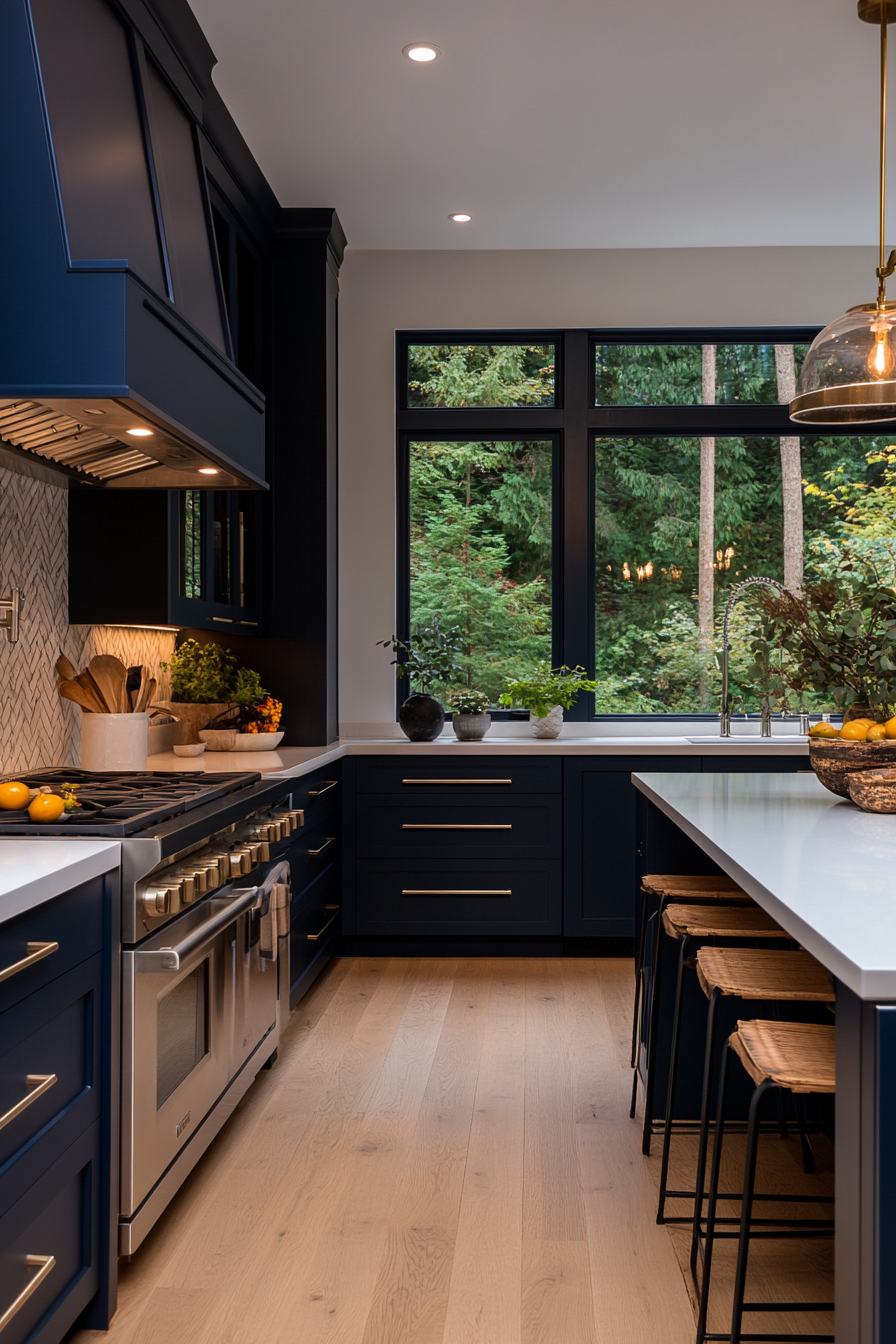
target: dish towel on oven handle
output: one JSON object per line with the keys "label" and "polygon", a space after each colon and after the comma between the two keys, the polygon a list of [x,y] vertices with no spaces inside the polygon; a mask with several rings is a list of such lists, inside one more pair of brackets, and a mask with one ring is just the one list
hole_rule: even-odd
{"label": "dish towel on oven handle", "polygon": [[291,870],[288,862],[281,862],[273,868],[260,888],[254,909],[259,911],[259,953],[264,960],[277,961],[279,938],[287,935],[289,931],[289,909],[291,889]]}

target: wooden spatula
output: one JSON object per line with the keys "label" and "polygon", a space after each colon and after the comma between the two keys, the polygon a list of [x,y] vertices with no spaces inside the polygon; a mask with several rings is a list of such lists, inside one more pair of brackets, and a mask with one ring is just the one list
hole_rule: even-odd
{"label": "wooden spatula", "polygon": [[155,693],[157,688],[157,682],[155,678],[146,679],[146,670],[144,667],[144,677],[135,708],[135,712],[141,713],[146,711],[148,705]]}
{"label": "wooden spatula", "polygon": [[94,698],[100,706],[95,712],[109,713],[113,712],[107,703],[98,685],[87,669],[76,675],[75,681],[86,693]]}
{"label": "wooden spatula", "polygon": [[119,659],[111,655],[100,655],[91,659],[87,670],[97,685],[103,698],[106,702],[111,713],[121,713],[129,710],[126,691],[127,669]]}
{"label": "wooden spatula", "polygon": [[80,705],[85,711],[102,713],[107,712],[104,704],[99,701],[92,691],[87,690],[75,679],[60,679],[58,688],[60,696]]}
{"label": "wooden spatula", "polygon": [[55,665],[58,680],[74,680],[77,674],[76,670],[71,662],[64,655],[60,655]]}

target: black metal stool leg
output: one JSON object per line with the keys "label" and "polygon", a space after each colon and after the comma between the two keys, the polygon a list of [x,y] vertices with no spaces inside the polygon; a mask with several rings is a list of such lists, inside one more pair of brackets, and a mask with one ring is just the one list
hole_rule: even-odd
{"label": "black metal stool leg", "polygon": [[701,1106],[701,1117],[695,1183],[694,1221],[691,1244],[690,1263],[692,1277],[696,1285],[696,1270],[706,1170],[712,1077],[712,1064],[715,1047],[717,1008],[721,991],[715,987],[708,1003],[704,1072]]}
{"label": "black metal stool leg", "polygon": [[641,897],[639,940],[635,965],[635,993],[633,1013],[631,1055],[631,1067],[636,1069],[637,1059],[637,1050],[639,1038],[639,1014],[640,1002],[643,985],[643,967],[647,906],[647,892],[642,886]]}
{"label": "black metal stool leg", "polygon": [[808,1131],[807,1126],[804,1100],[802,1094],[796,1093],[793,1096],[802,1148],[803,1166],[805,1174],[814,1174],[816,1170],[814,1151]]}
{"label": "black metal stool leg", "polygon": [[705,1340],[717,1203],[720,1174],[725,1112],[727,1097],[730,1055],[730,1048],[727,1042],[723,1052],[720,1076],[719,1096],[717,1112],[706,1224],[706,1240],[703,1262],[703,1277],[701,1287],[696,1340],[696,1344],[704,1344]]}
{"label": "black metal stool leg", "polygon": [[730,1344],[741,1344],[747,1265],[748,1261],[759,1134],[759,1117],[764,1096],[775,1084],[771,1079],[767,1079],[756,1088],[750,1103],[740,1229],[735,1279]]}
{"label": "black metal stool leg", "polygon": [[685,964],[690,939],[686,934],[681,941],[679,953],[671,1049],[669,1064],[669,1074],[663,1140],[657,1220],[658,1224],[665,1223],[665,1206],[671,1143],[672,1125],[682,1019]]}
{"label": "black metal stool leg", "polygon": [[661,897],[657,909],[657,927],[654,951],[650,1007],[650,1018],[647,1066],[647,1076],[645,1086],[645,1111],[642,1135],[642,1154],[650,1155],[652,1117],[655,1086],[655,1073],[658,1044],[657,1040],[660,1011],[660,982],[662,967],[662,951],[664,936],[662,917],[667,898]]}

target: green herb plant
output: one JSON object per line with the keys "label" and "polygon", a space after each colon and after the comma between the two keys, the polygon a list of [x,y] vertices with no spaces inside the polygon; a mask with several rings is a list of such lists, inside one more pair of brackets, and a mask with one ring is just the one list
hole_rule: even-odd
{"label": "green herb plant", "polygon": [[476,715],[484,713],[488,710],[490,703],[488,693],[472,690],[465,690],[449,695],[448,704],[454,715]]}
{"label": "green herb plant", "polygon": [[257,673],[242,666],[230,651],[214,643],[200,645],[196,640],[186,639],[174,652],[169,662],[160,664],[162,671],[171,670],[172,701],[183,703],[226,703],[246,706],[259,704],[267,694]]}
{"label": "green herb plant", "polygon": [[410,686],[430,695],[433,684],[459,680],[464,671],[460,658],[463,651],[462,633],[458,625],[442,630],[439,616],[435,615],[429,624],[414,628],[408,641],[399,640],[394,634],[390,639],[375,642],[379,646],[390,649],[398,656],[392,661],[399,681],[407,676]]}
{"label": "green herb plant", "polygon": [[571,708],[580,692],[594,692],[598,682],[587,678],[586,670],[580,664],[570,669],[566,664],[552,670],[549,662],[538,662],[522,677],[505,677],[505,690],[499,700],[499,705],[510,708],[521,707],[540,717],[545,717],[553,707],[561,706],[565,709]]}

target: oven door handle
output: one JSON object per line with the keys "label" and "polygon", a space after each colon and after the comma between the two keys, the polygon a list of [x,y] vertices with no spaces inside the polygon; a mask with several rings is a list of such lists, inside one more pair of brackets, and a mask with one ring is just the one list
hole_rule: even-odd
{"label": "oven door handle", "polygon": [[133,954],[135,973],[169,973],[181,970],[181,961],[232,923],[257,901],[258,887],[236,890],[232,896],[226,899],[226,907],[202,923],[174,947],[166,947],[155,950],[137,951]]}

